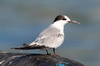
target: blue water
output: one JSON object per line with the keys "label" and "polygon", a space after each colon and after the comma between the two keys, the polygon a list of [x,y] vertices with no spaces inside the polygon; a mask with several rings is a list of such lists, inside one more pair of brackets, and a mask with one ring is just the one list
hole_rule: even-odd
{"label": "blue water", "polygon": [[[99,66],[100,64],[100,52],[99,54],[100,46],[100,1],[98,0],[59,0],[44,0],[40,1],[40,0],[35,1],[31,0],[0,0],[0,50],[3,51],[9,52],[28,53],[45,53],[45,51],[36,50],[28,51],[18,51],[12,50],[9,48],[22,46],[23,43],[30,43],[35,40],[35,39],[41,31],[51,24],[56,16],[60,14],[64,14],[69,16],[72,19],[80,22],[81,23],[80,25],[74,24],[67,24],[65,27],[65,40],[63,44],[60,48],[57,49],[57,54],[61,55],[61,56],[69,58],[80,62],[86,65],[87,66]],[[51,49],[50,52],[52,52]]]}

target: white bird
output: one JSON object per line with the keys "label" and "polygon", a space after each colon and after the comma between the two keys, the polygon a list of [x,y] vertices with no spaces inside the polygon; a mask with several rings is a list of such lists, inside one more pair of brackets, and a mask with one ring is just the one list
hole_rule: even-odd
{"label": "white bird", "polygon": [[53,23],[40,33],[38,37],[37,36],[36,40],[29,44],[24,44],[23,47],[15,48],[12,49],[20,49],[24,50],[35,49],[41,49],[46,50],[47,54],[49,54],[48,51],[48,49],[53,49],[53,53],[55,54],[55,48],[57,48],[62,45],[62,44],[64,40],[64,25],[68,23],[72,23],[81,24],[79,22],[69,19],[67,16],[63,15],[59,15],[54,19]]}

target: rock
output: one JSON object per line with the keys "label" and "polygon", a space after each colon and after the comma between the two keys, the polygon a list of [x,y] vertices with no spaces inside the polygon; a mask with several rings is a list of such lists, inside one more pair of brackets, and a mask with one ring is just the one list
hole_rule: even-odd
{"label": "rock", "polygon": [[80,63],[70,59],[61,57],[57,55],[53,55],[39,54],[27,54],[21,53],[23,54],[17,53],[0,53],[0,66],[84,66],[84,65]]}

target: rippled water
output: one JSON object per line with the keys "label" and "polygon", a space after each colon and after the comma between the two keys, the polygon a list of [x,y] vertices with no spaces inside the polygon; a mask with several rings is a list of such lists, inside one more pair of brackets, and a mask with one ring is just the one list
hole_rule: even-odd
{"label": "rippled water", "polygon": [[62,14],[68,15],[71,19],[78,21],[82,24],[79,25],[75,24],[66,24],[65,29],[65,40],[63,44],[60,48],[57,49],[57,54],[61,55],[62,56],[76,60],[86,65],[87,66],[98,66],[100,65],[99,60],[100,62],[100,52],[99,54],[100,46],[100,8],[100,1],[98,0],[65,0],[45,0],[41,1],[37,0],[38,1],[27,0],[23,1],[25,0],[0,0],[0,50],[3,51],[11,52],[28,53],[45,53],[45,51],[36,50],[28,51],[18,51],[12,50],[9,48],[15,47],[22,46],[23,43],[31,43],[37,37],[40,32],[52,23],[54,19],[57,15]]}

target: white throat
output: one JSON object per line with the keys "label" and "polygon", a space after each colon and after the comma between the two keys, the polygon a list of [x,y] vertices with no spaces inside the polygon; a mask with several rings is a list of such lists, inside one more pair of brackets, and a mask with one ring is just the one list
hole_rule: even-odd
{"label": "white throat", "polygon": [[64,34],[64,25],[67,24],[63,21],[61,20],[56,22],[55,22],[51,25],[54,27],[58,29],[59,29],[61,34]]}

